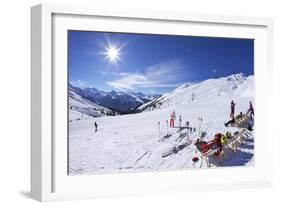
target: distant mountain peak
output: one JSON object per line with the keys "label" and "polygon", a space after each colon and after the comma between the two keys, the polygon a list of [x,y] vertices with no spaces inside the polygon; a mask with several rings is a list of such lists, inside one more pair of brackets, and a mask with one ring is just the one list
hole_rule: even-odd
{"label": "distant mountain peak", "polygon": [[71,84],[69,84],[69,88],[84,98],[92,102],[113,110],[123,113],[129,113],[134,112],[135,109],[141,105],[155,99],[159,98],[162,95],[156,94],[145,94],[141,92],[133,92],[131,91],[127,92],[121,91],[117,91],[113,90],[109,92],[102,91],[92,87],[81,88]]}
{"label": "distant mountain peak", "polygon": [[220,78],[223,79],[227,79],[229,81],[242,80],[246,78],[246,76],[242,73],[236,73],[238,74],[233,74],[226,77]]}

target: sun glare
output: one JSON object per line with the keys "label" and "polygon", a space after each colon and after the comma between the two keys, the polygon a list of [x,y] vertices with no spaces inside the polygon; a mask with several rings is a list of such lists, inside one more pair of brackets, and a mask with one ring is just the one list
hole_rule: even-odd
{"label": "sun glare", "polygon": [[106,52],[106,55],[110,62],[117,62],[115,61],[119,60],[119,58],[120,54],[119,49],[118,49],[115,47],[109,47]]}
{"label": "sun glare", "polygon": [[104,47],[105,51],[101,53],[105,56],[105,60],[106,59],[111,63],[118,63],[118,61],[121,61],[121,57],[120,59],[121,53],[121,47],[119,47],[116,45],[109,43],[108,44],[108,45]]}

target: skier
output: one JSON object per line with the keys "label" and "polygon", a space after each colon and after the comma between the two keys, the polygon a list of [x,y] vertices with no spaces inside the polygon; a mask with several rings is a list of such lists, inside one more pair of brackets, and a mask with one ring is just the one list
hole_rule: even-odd
{"label": "skier", "polygon": [[223,145],[224,146],[228,141],[231,137],[232,136],[231,132],[227,131],[225,135],[222,134],[221,141],[221,145]]}
{"label": "skier", "polygon": [[215,156],[219,156],[221,154],[222,150],[222,145],[223,147],[222,142],[222,140],[224,136],[225,135],[221,133],[217,133],[214,138],[214,140],[213,140],[215,144],[215,148],[219,148],[219,150],[215,153],[214,154]]}
{"label": "skier", "polygon": [[186,126],[188,128],[190,123],[188,122],[190,121],[186,121],[185,127]]}
{"label": "skier", "polygon": [[193,102],[195,98],[195,94],[193,92],[192,95],[191,99]]}
{"label": "skier", "polygon": [[159,137],[160,139],[160,121],[158,121],[158,125]]}
{"label": "skier", "polygon": [[175,111],[173,111],[170,116],[170,127],[174,127],[174,124],[176,117]]}
{"label": "skier", "polygon": [[195,145],[198,150],[199,151],[203,154],[207,152],[212,149],[215,149],[216,145],[215,141],[214,140],[210,140],[212,141],[207,142],[203,140],[201,140],[198,138],[195,143]]}
{"label": "skier", "polygon": [[99,125],[95,122],[94,126],[95,124],[95,132],[97,132],[98,126]]}
{"label": "skier", "polygon": [[250,118],[252,119],[254,115],[254,110],[251,100],[249,103],[249,108],[247,112],[247,115],[250,114]]}
{"label": "skier", "polygon": [[234,117],[235,110],[235,106],[236,106],[233,100],[231,102],[231,109],[230,118],[233,119]]}
{"label": "skier", "polygon": [[218,150],[215,154],[214,152],[214,156],[219,156],[222,152],[222,148],[224,144],[226,144],[228,136],[226,135],[230,136],[228,135],[230,134],[225,135],[221,133],[217,133],[214,138],[214,139],[208,142],[201,140],[198,138],[195,144],[197,148],[200,152],[204,154],[205,153],[209,151],[210,149],[215,150],[213,149],[218,149]]}
{"label": "skier", "polygon": [[180,114],[179,119],[179,127],[181,127],[181,125],[182,119]]}

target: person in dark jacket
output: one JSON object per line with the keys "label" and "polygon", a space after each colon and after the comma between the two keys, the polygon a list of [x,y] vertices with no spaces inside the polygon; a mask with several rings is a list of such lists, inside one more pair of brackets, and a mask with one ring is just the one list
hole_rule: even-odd
{"label": "person in dark jacket", "polygon": [[254,110],[251,100],[249,103],[249,108],[247,112],[247,116],[249,113],[251,120],[253,118],[254,114]]}
{"label": "person in dark jacket", "polygon": [[235,110],[235,106],[236,106],[233,100],[231,102],[231,109],[230,118],[233,119],[234,118]]}
{"label": "person in dark jacket", "polygon": [[95,124],[95,132],[97,132],[98,128],[98,124],[95,122],[94,126]]}

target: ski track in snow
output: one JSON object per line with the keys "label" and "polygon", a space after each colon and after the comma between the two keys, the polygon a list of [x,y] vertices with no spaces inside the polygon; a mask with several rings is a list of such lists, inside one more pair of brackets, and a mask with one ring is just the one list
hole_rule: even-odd
{"label": "ski track in snow", "polygon": [[[144,171],[156,171],[186,169],[190,169],[194,168],[192,160],[197,154],[195,145],[193,144],[202,132],[207,132],[203,140],[207,141],[212,139],[216,133],[229,131],[233,132],[237,131],[237,128],[225,127],[223,123],[229,120],[230,102],[233,98],[236,104],[236,112],[246,112],[248,108],[248,104],[250,100],[254,102],[254,80],[252,76],[245,79],[231,80],[226,79],[208,80],[199,84],[177,89],[173,92],[162,96],[163,101],[162,105],[157,109],[136,114],[116,116],[106,116],[95,118],[85,115],[80,120],[69,122],[69,175],[86,174],[95,174]],[[210,157],[210,162],[213,167],[228,166],[250,166],[254,165],[254,137],[252,132],[248,132],[245,140],[245,144],[241,145],[235,153],[229,149],[226,150],[227,159],[220,161]],[[159,142],[167,133],[166,121],[173,110],[175,110],[177,116],[182,115],[182,126],[188,119],[191,127],[196,127],[196,131],[189,134],[189,138],[194,142],[177,153],[162,159],[162,154],[170,150],[175,146],[185,143],[188,137],[184,137],[181,141],[176,141],[180,134],[176,128],[168,128],[168,134],[173,135],[169,138]],[[95,133],[94,122],[98,123],[99,131]],[[199,129],[198,117],[202,117],[203,121]],[[191,100],[191,93],[195,93],[195,97],[194,101]],[[159,134],[158,121],[160,121],[160,136]],[[180,123],[176,119],[176,127]],[[184,128],[181,133],[187,133]],[[203,164],[203,168],[207,166]]]}

